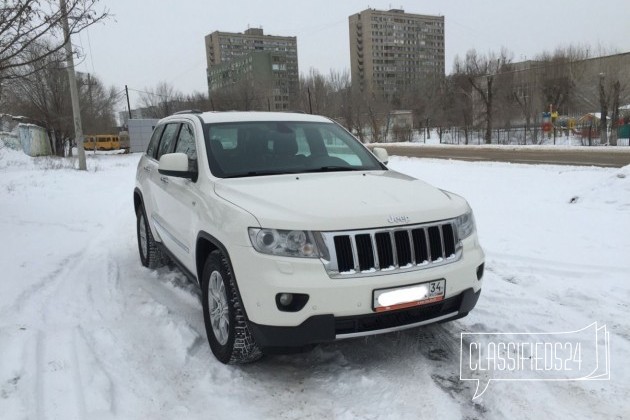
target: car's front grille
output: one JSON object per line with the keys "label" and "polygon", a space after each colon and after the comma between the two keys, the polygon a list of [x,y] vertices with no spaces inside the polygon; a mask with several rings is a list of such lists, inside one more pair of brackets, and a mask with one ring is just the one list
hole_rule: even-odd
{"label": "car's front grille", "polygon": [[341,232],[325,232],[321,234],[329,252],[329,261],[325,261],[326,269],[331,277],[343,277],[382,274],[386,274],[394,270],[409,270],[426,268],[457,261],[461,255],[461,251],[458,247],[453,221],[447,221],[430,224],[380,229]]}

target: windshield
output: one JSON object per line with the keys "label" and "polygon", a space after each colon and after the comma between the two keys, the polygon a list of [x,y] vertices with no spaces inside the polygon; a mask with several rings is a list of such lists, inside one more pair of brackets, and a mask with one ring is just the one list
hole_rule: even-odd
{"label": "windshield", "polygon": [[298,122],[266,121],[211,124],[206,125],[206,139],[210,169],[215,176],[223,178],[314,172],[365,170],[382,170],[387,169],[352,136],[337,124],[321,122]]}

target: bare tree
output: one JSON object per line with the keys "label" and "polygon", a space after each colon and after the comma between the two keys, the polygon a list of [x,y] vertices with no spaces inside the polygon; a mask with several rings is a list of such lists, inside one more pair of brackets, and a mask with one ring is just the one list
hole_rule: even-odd
{"label": "bare tree", "polygon": [[423,126],[428,130],[431,125],[436,126],[444,124],[446,116],[444,106],[444,86],[442,78],[434,78],[428,77],[410,86],[404,92],[398,92],[393,99],[392,106],[399,109],[410,110],[413,112],[414,120],[418,125]]}
{"label": "bare tree", "polygon": [[207,94],[199,92],[194,92],[184,96],[182,105],[187,109],[196,109],[202,111],[207,111],[211,109],[211,106]]}
{"label": "bare tree", "polygon": [[[516,83],[512,84],[511,98],[516,104],[519,111],[525,122],[525,128],[524,143],[527,144],[527,136],[532,126],[532,120],[536,112],[533,86],[535,81],[527,78],[531,80],[522,81],[521,83]],[[530,72],[527,76],[531,76]]]}
{"label": "bare tree", "polygon": [[77,83],[79,87],[79,98],[81,106],[82,123],[85,133],[94,134],[101,134],[115,131],[114,108],[120,99],[121,92],[113,86],[106,87],[98,77],[90,74],[77,73]]}
{"label": "bare tree", "polygon": [[[600,115],[600,144],[610,144],[616,147],[616,134],[617,122],[619,118],[619,104],[620,100],[621,84],[618,79],[614,79],[606,83],[606,73],[599,73],[599,83],[598,87],[599,93]],[[612,119],[611,124],[612,130],[610,140],[608,137],[608,117],[609,111],[612,111]]]}
{"label": "bare tree", "polygon": [[307,112],[317,114],[321,114],[331,116],[331,109],[330,104],[332,91],[331,80],[314,68],[311,68],[306,76],[301,75],[300,80],[300,90],[301,108]]}
{"label": "bare tree", "polygon": [[[59,156],[64,156],[64,144],[70,137],[73,131],[70,102],[68,78],[64,68],[59,66],[65,56],[62,51],[57,52],[33,62],[39,71],[33,71],[27,66],[23,67],[24,75],[7,82],[6,89],[9,93],[4,103],[5,111],[15,113],[40,121],[47,128],[52,139],[52,148]],[[40,46],[31,46],[25,54],[27,58],[31,49],[37,50]],[[33,56],[39,56],[40,52],[34,51]]]}
{"label": "bare tree", "polygon": [[240,110],[244,111],[259,110],[269,110],[271,106],[270,96],[272,95],[271,84],[267,81],[248,79],[243,78],[229,85],[211,92],[209,100],[211,109],[220,111],[231,110]]}
{"label": "bare tree", "polygon": [[153,88],[145,88],[143,92],[140,92],[140,97],[139,101],[141,106],[145,109],[147,115],[153,118],[163,118],[181,109],[180,103],[182,102],[183,96],[180,92],[176,91],[172,85],[166,82],[160,82]]}
{"label": "bare tree", "polygon": [[497,79],[501,73],[509,70],[509,65],[511,61],[511,55],[503,48],[498,55],[492,52],[485,55],[480,55],[474,50],[469,50],[467,53],[463,63],[456,63],[456,67],[462,68],[467,77],[468,82],[472,88],[482,107],[482,114],[485,124],[485,133],[484,137],[486,144],[491,143],[491,131],[493,126],[494,108],[494,104],[495,96],[498,90]]}
{"label": "bare tree", "polygon": [[[58,0],[4,0],[0,5],[0,80],[24,76],[26,66],[31,73],[39,70],[38,64],[49,63],[40,59],[52,58],[61,59],[56,53],[63,49],[65,43],[71,36],[104,19],[109,15],[107,9],[96,10],[98,0],[67,0],[65,14],[61,9]],[[63,35],[61,21],[67,17],[70,23],[68,35]],[[36,56],[32,51],[39,51]],[[38,45],[37,49],[31,48]]]}
{"label": "bare tree", "polygon": [[451,117],[454,124],[463,127],[465,136],[465,144],[469,143],[469,131],[473,124],[472,88],[462,66],[462,61],[456,57],[454,69],[451,75],[447,78],[446,83],[445,98],[451,109]]}
{"label": "bare tree", "polygon": [[583,83],[584,68],[583,62],[591,56],[590,48],[586,46],[569,46],[567,47],[559,47],[552,53],[544,52],[537,56],[536,60],[537,64],[539,77],[542,81],[540,85],[543,100],[545,109],[549,105],[563,114],[568,114],[569,109],[575,107],[578,100],[578,86]]}
{"label": "bare tree", "polygon": [[[8,95],[1,108],[5,112],[26,116],[47,129],[54,152],[62,157],[73,134],[73,125],[68,78],[65,69],[61,64],[65,55],[61,50],[53,54],[34,61],[32,65],[38,71],[32,71],[31,65],[24,66],[22,76],[5,82]],[[89,133],[105,133],[114,131],[113,109],[118,99],[118,92],[114,87],[106,88],[96,76],[83,74],[79,74],[79,98],[85,130]],[[35,57],[41,56],[40,45],[31,45],[25,55],[27,59],[30,53]]]}
{"label": "bare tree", "polygon": [[363,100],[366,110],[367,122],[370,128],[371,134],[371,142],[376,143],[386,141],[387,136],[387,132],[383,132],[383,128],[386,124],[388,119],[389,113],[391,110],[391,105],[384,96],[378,95],[374,93],[365,92],[363,96]]}

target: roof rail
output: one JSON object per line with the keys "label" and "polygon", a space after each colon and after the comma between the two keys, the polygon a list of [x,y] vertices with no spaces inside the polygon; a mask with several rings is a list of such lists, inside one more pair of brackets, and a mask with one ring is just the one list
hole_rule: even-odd
{"label": "roof rail", "polygon": [[197,109],[192,109],[188,110],[183,110],[176,112],[170,115],[188,114],[198,114],[202,113],[202,111]]}

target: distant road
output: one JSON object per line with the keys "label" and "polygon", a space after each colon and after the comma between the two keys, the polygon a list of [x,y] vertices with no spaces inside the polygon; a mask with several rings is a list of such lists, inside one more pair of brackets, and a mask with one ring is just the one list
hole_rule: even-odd
{"label": "distant road", "polygon": [[402,146],[383,144],[373,144],[369,146],[385,147],[389,155],[474,161],[491,161],[534,164],[551,164],[608,167],[621,167],[630,164],[630,147],[611,147],[609,151],[604,147],[578,149],[574,148],[564,148],[560,146],[554,148],[543,146],[539,149],[532,147],[516,147],[512,146],[498,147],[456,146],[447,145],[441,146]]}

